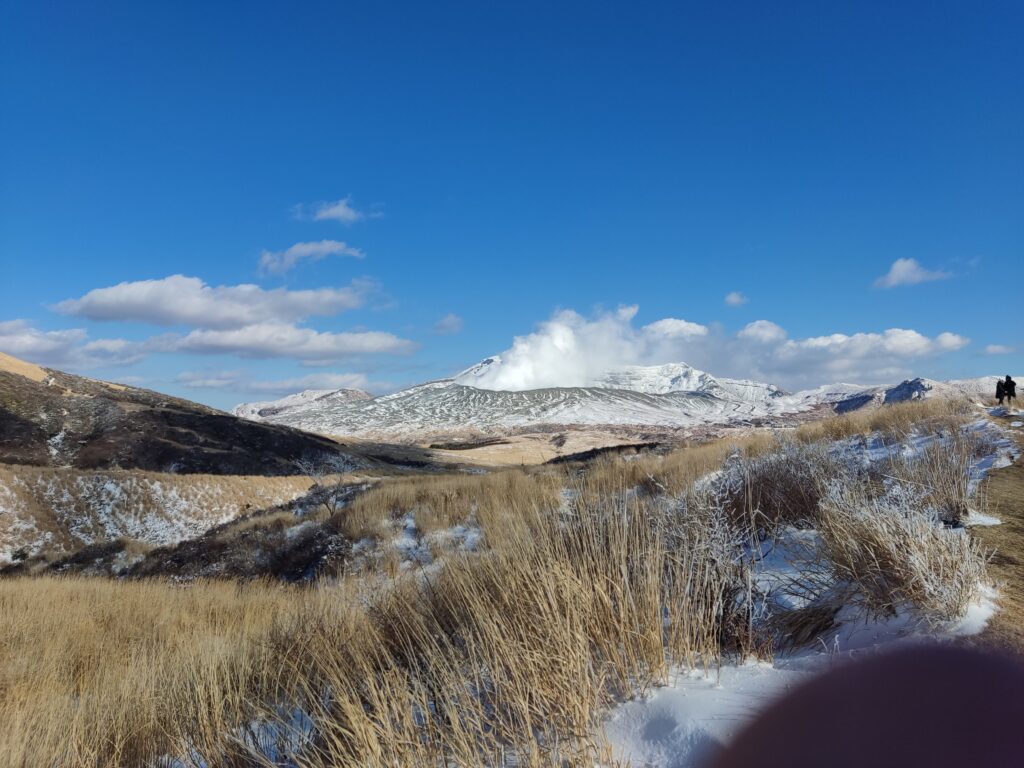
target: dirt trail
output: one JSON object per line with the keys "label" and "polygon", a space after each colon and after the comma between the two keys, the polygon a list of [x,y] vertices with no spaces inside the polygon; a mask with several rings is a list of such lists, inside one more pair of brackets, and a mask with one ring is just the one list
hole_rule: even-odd
{"label": "dirt trail", "polygon": [[[1024,456],[1011,466],[991,472],[986,487],[992,514],[1002,520],[1001,525],[973,529],[974,534],[988,549],[996,551],[989,568],[991,577],[1000,585],[1000,608],[978,640],[983,644],[992,647],[1024,653]],[[1022,421],[1024,417],[1018,415],[1013,417],[993,417],[997,422],[1008,427],[1011,421]],[[1024,450],[1024,428],[1011,428],[1018,443]]]}

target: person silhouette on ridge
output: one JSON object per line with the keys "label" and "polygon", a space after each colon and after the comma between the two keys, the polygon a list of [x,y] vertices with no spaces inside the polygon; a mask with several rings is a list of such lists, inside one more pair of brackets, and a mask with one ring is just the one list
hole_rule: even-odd
{"label": "person silhouette on ridge", "polygon": [[1003,404],[1005,394],[1004,385],[1004,380],[1000,379],[997,379],[996,384],[996,391],[995,395],[999,406],[1002,406]]}
{"label": "person silhouette on ridge", "polygon": [[1006,397],[1007,408],[1011,408],[1016,395],[1016,383],[1009,374],[1007,374],[1003,383],[1003,388],[1005,399]]}

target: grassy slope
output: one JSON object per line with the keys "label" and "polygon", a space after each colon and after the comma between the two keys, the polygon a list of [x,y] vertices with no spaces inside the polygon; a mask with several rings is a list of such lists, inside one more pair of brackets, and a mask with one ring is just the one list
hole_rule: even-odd
{"label": "grassy slope", "polygon": [[[980,639],[985,643],[1001,649],[1024,653],[1024,456],[1012,466],[991,472],[987,487],[992,512],[1003,521],[1001,525],[973,530],[985,547],[995,551],[990,567],[990,573],[1000,585],[1000,610],[994,617]],[[1017,441],[1024,449],[1024,434],[1015,429]],[[1011,419],[1004,418],[996,421],[1008,423]]]}
{"label": "grassy slope", "polygon": [[[728,444],[699,446],[672,455],[593,463],[579,481],[575,502],[563,510],[558,476],[512,473],[428,478],[382,484],[343,511],[345,527],[366,528],[412,513],[421,529],[449,525],[473,514],[489,547],[482,555],[452,555],[428,582],[414,571],[379,593],[366,593],[360,573],[320,589],[289,588],[276,582],[200,582],[186,587],[164,582],[41,578],[0,580],[0,753],[6,765],[131,766],[153,764],[158,755],[202,754],[211,765],[266,765],[271,750],[238,739],[240,725],[290,715],[275,706],[301,701],[321,730],[308,765],[493,765],[505,750],[518,750],[524,765],[593,766],[605,752],[594,730],[603,706],[664,680],[671,664],[713,664],[725,653],[766,649],[737,598],[750,583],[743,566],[733,566],[734,525],[746,524],[751,498],[771,520],[803,515],[785,471],[793,459],[827,470],[812,444],[773,460],[753,442],[746,457],[766,459],[741,474],[749,480],[719,506],[710,496],[693,495],[685,517],[656,498],[665,488],[679,493],[730,455]],[[921,581],[893,568],[895,590],[888,604]],[[930,414],[931,405],[890,411],[888,417]],[[839,433],[860,433],[866,422],[837,421]],[[918,552],[915,562],[934,563],[930,552]],[[912,541],[900,543],[901,554],[915,553]],[[622,501],[621,491],[641,487]]]}

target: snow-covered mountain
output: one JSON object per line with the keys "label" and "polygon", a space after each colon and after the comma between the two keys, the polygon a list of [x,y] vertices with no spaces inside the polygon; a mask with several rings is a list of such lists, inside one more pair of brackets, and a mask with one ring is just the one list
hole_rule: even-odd
{"label": "snow-covered mountain", "polygon": [[234,415],[253,420],[272,420],[269,418],[294,407],[304,405],[316,401],[326,400],[332,403],[352,402],[371,399],[372,395],[364,391],[355,389],[309,389],[276,400],[241,404],[233,409]]}
{"label": "snow-covered mountain", "polygon": [[414,440],[464,434],[499,435],[541,426],[683,429],[708,425],[731,426],[784,422],[814,409],[853,410],[872,403],[892,402],[939,395],[979,397],[994,389],[995,377],[946,383],[917,378],[892,387],[838,384],[790,394],[773,385],[754,381],[719,378],[682,363],[648,367],[630,366],[611,369],[596,376],[585,386],[509,391],[486,389],[473,385],[490,366],[500,365],[500,358],[491,357],[450,379],[435,381],[376,398],[350,396],[348,390],[314,396],[305,393],[273,402],[239,405],[235,415],[292,426],[323,434],[397,440]]}

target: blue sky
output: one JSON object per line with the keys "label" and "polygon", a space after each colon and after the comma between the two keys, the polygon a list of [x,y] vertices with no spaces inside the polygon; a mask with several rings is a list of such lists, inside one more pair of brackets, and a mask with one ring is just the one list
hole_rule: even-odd
{"label": "blue sky", "polygon": [[1024,314],[1020,297],[1024,259],[1024,6],[1018,3],[247,3],[2,3],[0,7],[0,349],[40,363],[146,386],[222,406],[314,385],[362,384],[378,391],[449,374],[520,340],[518,360],[569,343],[575,356],[603,362],[650,363],[681,359],[725,375],[767,378],[792,388],[833,380],[882,381],[909,375],[951,377],[1024,372]]}

